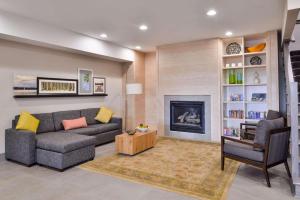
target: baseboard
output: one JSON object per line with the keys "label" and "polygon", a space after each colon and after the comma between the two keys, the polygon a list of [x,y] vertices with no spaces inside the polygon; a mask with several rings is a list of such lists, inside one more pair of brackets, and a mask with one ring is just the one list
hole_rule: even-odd
{"label": "baseboard", "polygon": [[0,162],[5,160],[5,153],[1,153],[3,154],[0,154]]}

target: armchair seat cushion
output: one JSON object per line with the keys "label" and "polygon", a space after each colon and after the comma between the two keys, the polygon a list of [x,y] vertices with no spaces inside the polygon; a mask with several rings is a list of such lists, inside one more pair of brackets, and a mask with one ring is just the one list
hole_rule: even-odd
{"label": "armchair seat cushion", "polygon": [[264,153],[260,151],[257,151],[253,150],[252,146],[247,145],[234,142],[226,142],[224,145],[224,152],[231,155],[237,156],[243,158],[260,162],[263,162]]}
{"label": "armchair seat cushion", "polygon": [[37,148],[41,149],[60,153],[64,153],[72,151],[89,146],[94,145],[95,145],[96,142],[95,137],[91,137],[63,132],[48,132],[50,133],[45,133],[37,135],[36,137],[37,143],[36,142]]}

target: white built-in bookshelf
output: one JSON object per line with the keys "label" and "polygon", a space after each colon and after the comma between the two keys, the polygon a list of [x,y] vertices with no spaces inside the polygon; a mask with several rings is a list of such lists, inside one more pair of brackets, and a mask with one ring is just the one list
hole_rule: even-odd
{"label": "white built-in bookshelf", "polygon": [[[265,117],[265,114],[268,108],[267,102],[268,94],[268,73],[270,49],[269,47],[270,43],[268,34],[258,34],[232,38],[226,38],[222,39],[223,47],[222,66],[222,74],[221,79],[222,87],[222,107],[223,111],[222,122],[223,135],[240,138],[240,123],[245,122],[252,123],[256,123],[261,119]],[[238,43],[241,47],[241,52],[238,54],[230,55],[226,54],[226,47],[233,42]],[[259,43],[266,43],[266,47],[260,52],[252,52],[250,53],[246,52],[245,47],[249,47]],[[250,61],[253,56],[257,56],[262,59],[262,64],[251,64]],[[267,98],[263,98],[265,93]],[[252,98],[254,97],[260,97],[258,98]]]}

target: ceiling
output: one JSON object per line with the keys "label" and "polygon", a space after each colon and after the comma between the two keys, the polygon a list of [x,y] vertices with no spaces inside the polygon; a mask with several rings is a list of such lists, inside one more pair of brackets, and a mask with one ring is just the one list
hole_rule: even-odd
{"label": "ceiling", "polygon": [[[166,44],[209,38],[220,37],[224,37],[224,33],[229,30],[235,35],[243,35],[277,29],[281,28],[283,18],[284,0],[0,0],[0,9],[19,15],[33,19],[100,39],[100,34],[105,33],[109,36],[106,40],[130,48],[134,48],[138,45],[142,47],[142,51],[154,51],[156,46]],[[206,16],[206,12],[212,8],[217,11],[217,15],[213,17]],[[148,25],[149,29],[143,33],[138,27],[142,24]]]}

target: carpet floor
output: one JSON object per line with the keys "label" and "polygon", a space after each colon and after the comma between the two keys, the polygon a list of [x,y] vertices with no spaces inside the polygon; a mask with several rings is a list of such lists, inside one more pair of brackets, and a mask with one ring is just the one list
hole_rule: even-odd
{"label": "carpet floor", "polygon": [[134,156],[116,155],[96,159],[80,166],[80,168],[95,172],[114,176],[128,180],[153,186],[191,196],[204,200],[217,200],[226,199],[228,190],[239,166],[237,162],[230,160],[226,160],[224,172],[220,170],[220,144],[205,142],[199,142],[162,137],[158,141],[154,148],[148,150]]}

